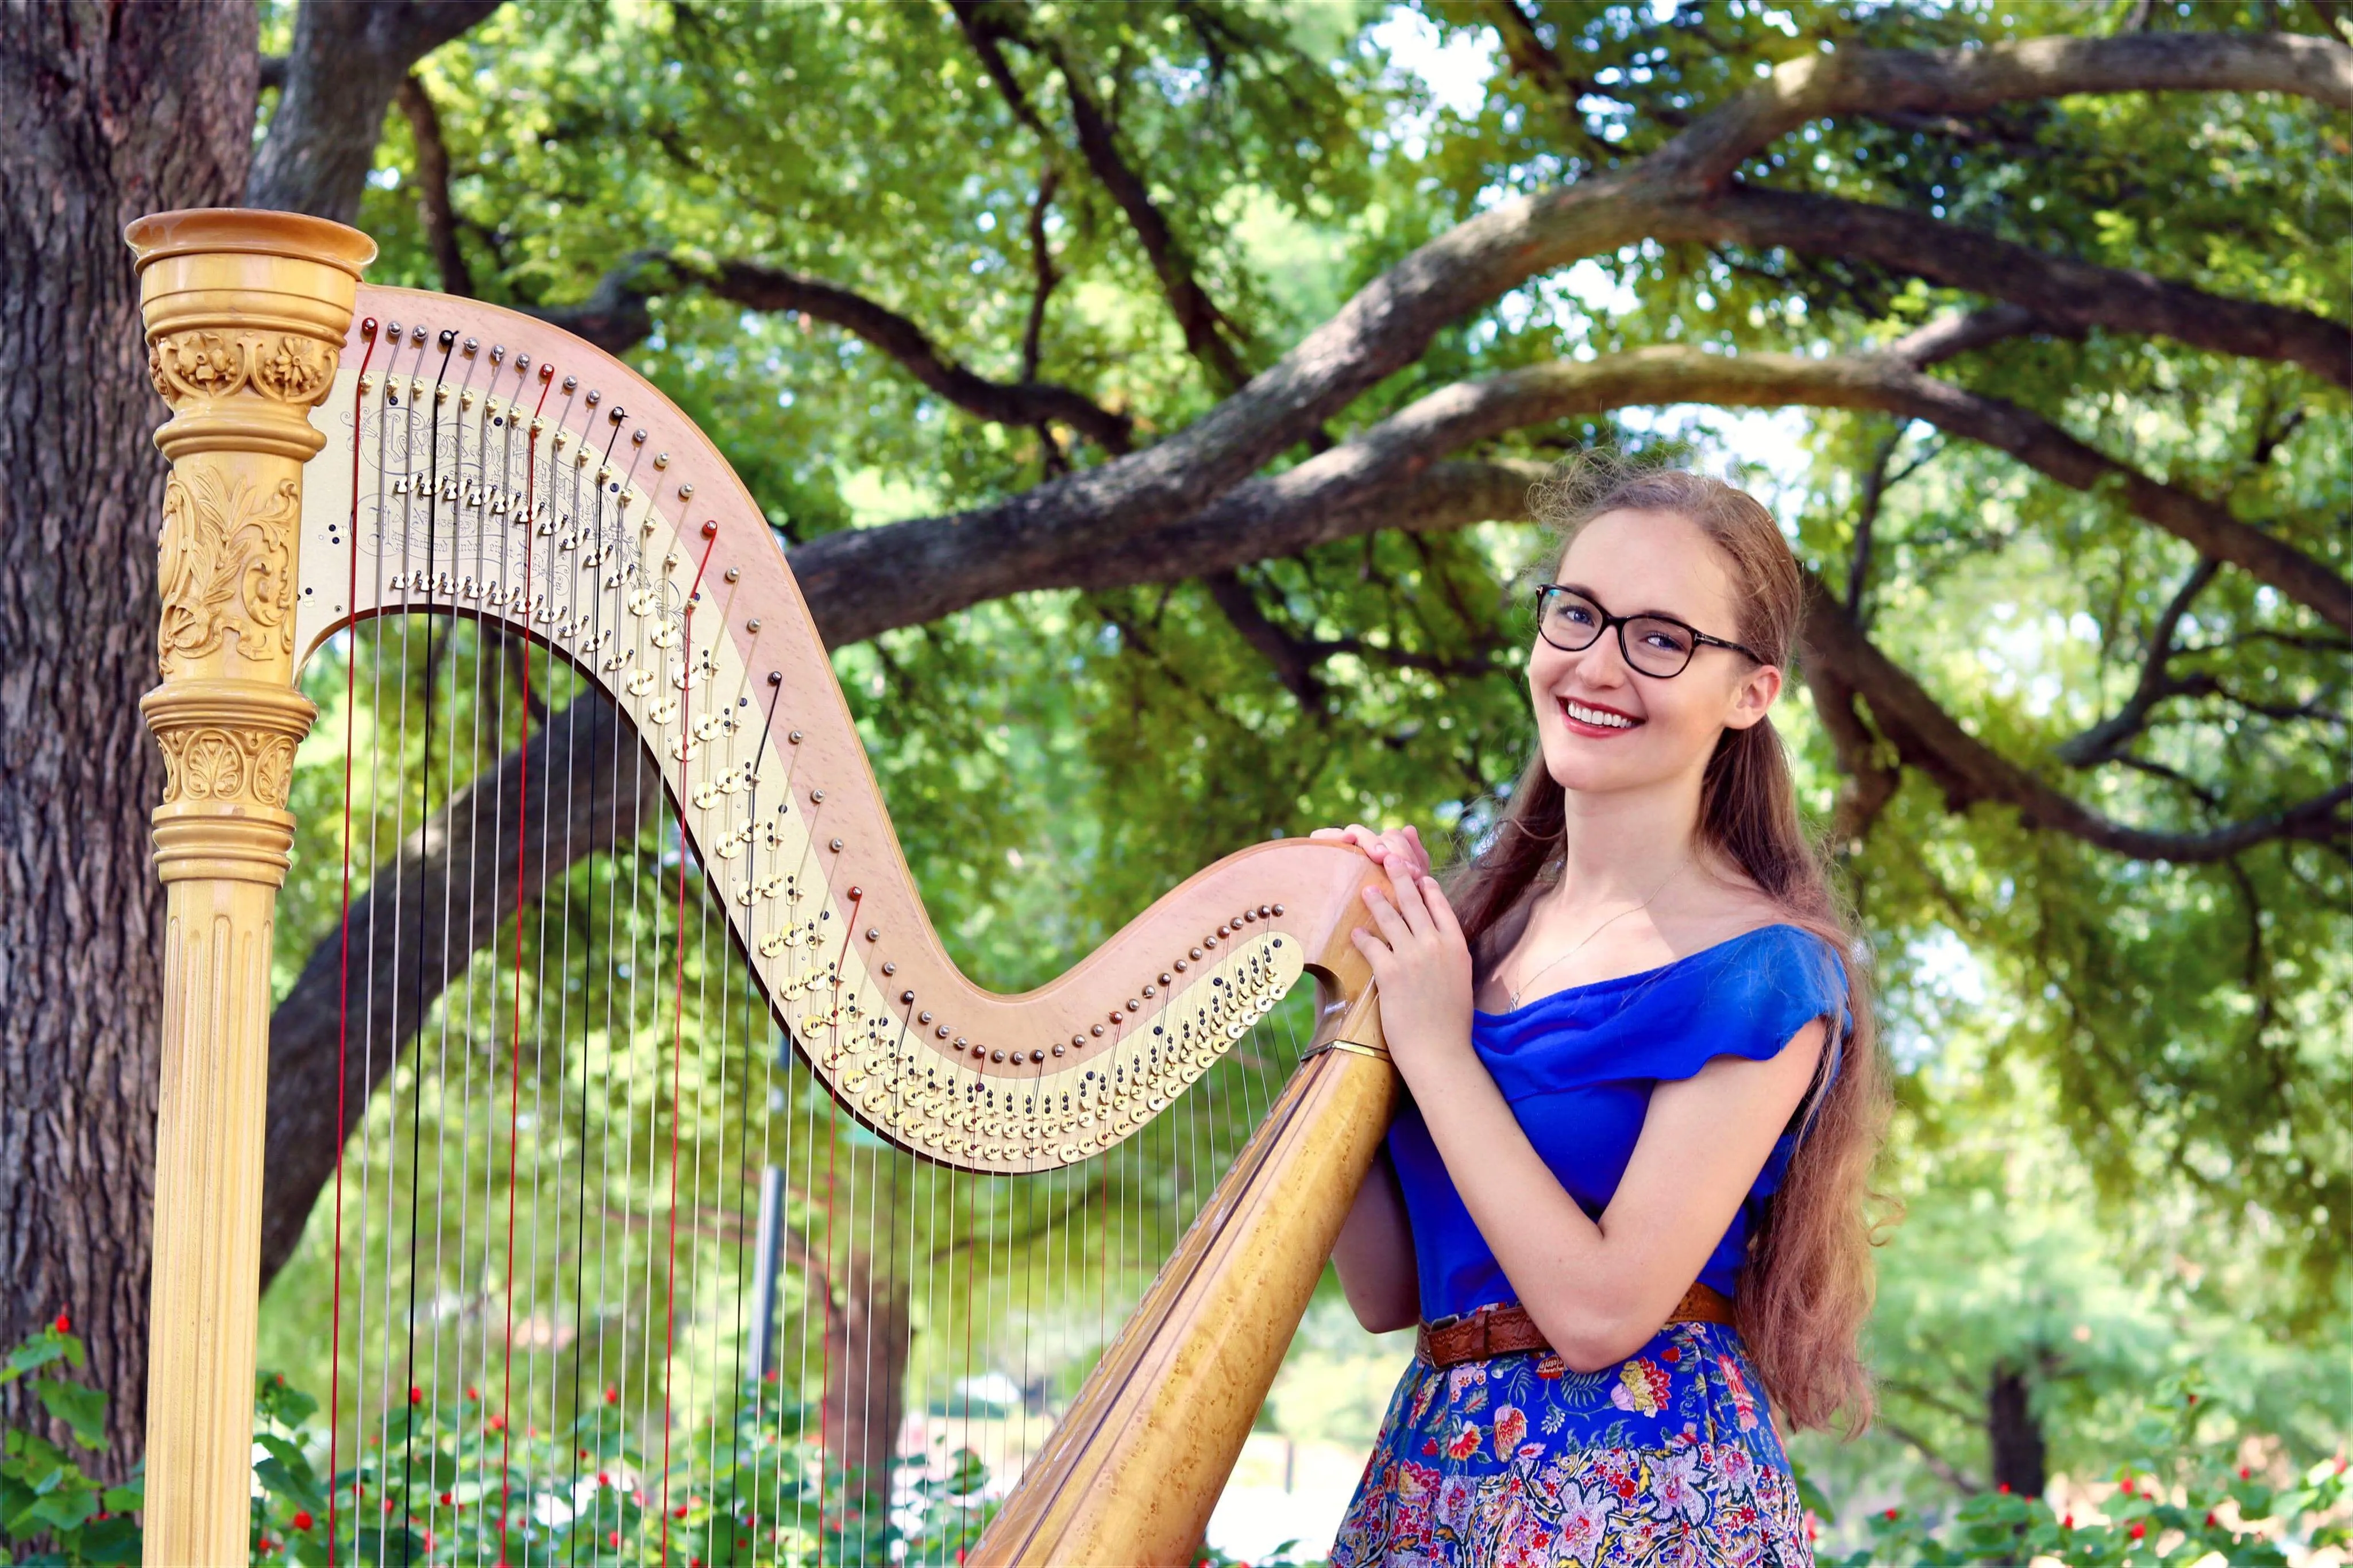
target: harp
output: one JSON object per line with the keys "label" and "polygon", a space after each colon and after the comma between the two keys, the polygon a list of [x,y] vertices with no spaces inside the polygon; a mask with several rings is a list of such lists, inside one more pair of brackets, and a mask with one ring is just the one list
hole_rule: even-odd
{"label": "harp", "polygon": [[[965,980],[931,928],[822,645],[760,509],[690,419],[617,360],[514,311],[362,283],[373,243],[322,219],[224,210],[163,214],[130,226],[169,475],[161,539],[160,685],[143,703],[170,774],[153,835],[168,904],[148,1438],[147,1562],[243,1563],[248,1552],[261,1173],[276,906],[294,850],[339,860],[336,1049],[332,1272],[316,1562],[1189,1562],[1385,1127],[1395,1094],[1367,974],[1347,940],[1368,868],[1355,850],[1299,840],[1256,846],[1199,871],[1050,984],[1003,996]],[[595,818],[613,842],[586,858],[554,843]],[[586,719],[556,746],[554,700]],[[290,799],[298,774],[342,786]]]}

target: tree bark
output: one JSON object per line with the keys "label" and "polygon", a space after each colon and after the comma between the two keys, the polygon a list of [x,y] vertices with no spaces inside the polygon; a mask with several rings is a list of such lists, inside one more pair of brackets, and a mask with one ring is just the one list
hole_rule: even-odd
{"label": "tree bark", "polygon": [[851,1252],[838,1281],[826,1280],[829,1304],[825,1337],[827,1373],[821,1415],[827,1464],[843,1472],[848,1529],[854,1533],[879,1527],[890,1496],[892,1460],[902,1423],[909,1334],[909,1282],[884,1274],[863,1250]]}
{"label": "tree bark", "polygon": [[354,221],[387,111],[414,62],[495,11],[502,0],[308,0],[298,10],[282,95],[246,188],[246,205],[303,213],[347,223]]}
{"label": "tree bark", "polygon": [[[146,377],[137,288],[121,229],[144,213],[233,201],[249,162],[257,58],[254,13],[235,5],[214,8],[198,26],[178,7],[12,0],[0,12],[0,1348],[67,1310],[90,1348],[91,1378],[111,1393],[109,1469],[121,1473],[143,1446],[154,1122],[158,1088],[163,890],[149,865],[147,813],[161,797],[164,770],[141,721],[137,700],[156,683],[156,543],[165,469],[150,439],[164,413]],[[30,1419],[26,1382],[0,1388],[0,1426]]]}
{"label": "tree bark", "polygon": [[2039,1421],[2032,1409],[2030,1383],[2023,1372],[2007,1361],[1997,1362],[1990,1374],[1987,1400],[1987,1427],[1994,1485],[2021,1497],[2040,1498],[2047,1489],[2046,1446]]}

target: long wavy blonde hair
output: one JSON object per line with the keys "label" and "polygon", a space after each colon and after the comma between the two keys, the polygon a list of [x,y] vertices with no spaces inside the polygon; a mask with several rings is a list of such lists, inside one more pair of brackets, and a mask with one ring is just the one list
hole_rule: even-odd
{"label": "long wavy blonde hair", "polygon": [[[1787,1174],[1751,1244],[1736,1291],[1737,1322],[1772,1400],[1792,1426],[1863,1428],[1872,1415],[1873,1393],[1857,1342],[1874,1289],[1870,1180],[1890,1106],[1887,1068],[1877,1041],[1867,949],[1856,937],[1825,858],[1802,824],[1785,750],[1769,717],[1750,728],[1725,730],[1704,772],[1697,827],[1701,844],[1744,873],[1779,907],[1786,920],[1826,941],[1845,963],[1852,1024],[1833,1080],[1810,1110]],[[1672,468],[1630,468],[1618,460],[1588,456],[1565,465],[1531,492],[1532,508],[1562,535],[1554,567],[1583,525],[1609,511],[1673,512],[1694,522],[1724,555],[1739,604],[1736,640],[1785,669],[1796,647],[1804,604],[1803,574],[1768,510],[1744,490],[1705,475]],[[1556,881],[1562,853],[1566,794],[1537,754],[1510,795],[1489,844],[1453,874],[1449,894],[1482,972],[1500,961],[1523,928],[1533,899]]]}

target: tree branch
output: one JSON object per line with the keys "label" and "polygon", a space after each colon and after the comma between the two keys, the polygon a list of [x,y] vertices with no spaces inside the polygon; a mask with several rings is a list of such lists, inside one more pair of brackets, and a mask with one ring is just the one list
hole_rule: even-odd
{"label": "tree branch", "polygon": [[[1184,429],[1144,450],[965,512],[829,535],[801,577],[813,599],[834,598],[837,584],[905,558],[953,553],[981,566],[962,587],[936,579],[927,598],[904,600],[911,619],[924,620],[1028,586],[1070,554],[1089,552],[1199,511],[1386,376],[1419,359],[1440,329],[1530,277],[1645,237],[1656,218],[1704,188],[1709,169],[1728,152],[1743,157],[1808,117],[1888,106],[1872,96],[1884,89],[1913,108],[1973,108],[2014,99],[2095,91],[2203,89],[2299,91],[2328,100],[2353,99],[2353,50],[2320,40],[2265,35],[2170,34],[2137,38],[2059,38],[1938,52],[1810,57],[1630,167],[1495,205],[1417,249],[1370,283],[1272,365]],[[2319,598],[2341,597],[2322,569],[2302,581]]]}
{"label": "tree branch", "polygon": [[1880,1424],[1919,1456],[1925,1468],[1965,1497],[1978,1495],[1984,1488],[1936,1451],[1925,1438],[1889,1419],[1883,1413],[1879,1418]]}
{"label": "tree branch", "polygon": [[448,156],[437,110],[422,81],[413,72],[402,79],[396,100],[410,125],[417,155],[417,202],[420,219],[436,259],[443,292],[470,299],[475,291],[470,269],[458,241],[456,218],[450,194]]}
{"label": "tree branch", "polygon": [[2269,91],[2311,98],[2341,110],[2353,109],[2353,47],[2300,34],[2143,34],[2116,37],[2048,37],[1959,49],[1841,51],[1801,56],[1778,67],[1769,79],[1700,121],[1666,150],[1676,178],[1704,188],[1730,175],[1755,151],[1811,120],[1845,113],[1965,113],[2015,100],[2083,94],[2151,91]]}
{"label": "tree branch", "polygon": [[2046,329],[2031,312],[2018,305],[2002,304],[1974,311],[1950,312],[1936,318],[1890,344],[1886,352],[1918,370],[2003,341]]}
{"label": "tree branch", "polygon": [[2053,748],[2054,754],[2073,767],[2086,768],[2112,759],[2126,742],[2141,732],[2157,703],[2186,690],[2186,684],[2173,680],[2168,670],[2179,623],[2196,598],[2216,575],[2221,563],[2211,557],[2201,558],[2160,616],[2152,632],[2140,676],[2133,694],[2115,714]]}
{"label": "tree branch", "polygon": [[2008,300],[2060,331],[2077,332],[2091,327],[2165,337],[2213,353],[2293,363],[2340,386],[2353,386],[2353,330],[2311,312],[2212,294],[2132,269],[2107,268],[2046,253],[1989,234],[1902,209],[1821,195],[1736,185],[1725,192],[1692,202],[1667,215],[1657,237],[1736,243],[1753,249],[1774,247],[1862,258],[1940,284]]}
{"label": "tree branch", "polygon": [[1876,521],[1889,483],[1888,469],[1903,438],[1905,426],[1900,423],[1881,440],[1862,478],[1845,599],[1846,613],[1863,624],[1862,604],[1870,581]]}
{"label": "tree branch", "polygon": [[1205,574],[1202,580],[1212,600],[1231,625],[1269,664],[1280,682],[1307,712],[1321,713],[1325,691],[1314,668],[1329,651],[1298,638],[1273,623],[1258,605],[1255,595],[1236,571],[1230,568]]}
{"label": "tree branch", "polygon": [[1113,124],[1078,62],[1060,41],[1032,39],[1003,8],[978,0],[951,0],[951,6],[966,37],[1018,115],[1042,134],[1004,59],[999,41],[1012,41],[1051,60],[1063,79],[1082,155],[1097,180],[1119,205],[1154,269],[1189,351],[1217,379],[1220,392],[1230,392],[1249,380],[1249,371],[1222,331],[1230,325],[1200,286],[1170,224],[1153,200],[1146,182],[1120,152]]}
{"label": "tree branch", "polygon": [[2030,826],[2058,831],[2133,859],[2206,864],[2277,838],[2341,844],[2353,829],[2339,811],[2353,795],[2353,785],[2341,785],[2316,798],[2206,832],[2160,831],[2126,826],[2097,815],[1968,734],[1914,679],[1867,639],[1817,578],[1809,574],[1807,611],[1801,632],[1802,658],[1807,668],[1820,668],[1865,700],[1881,733],[1893,742],[1903,762],[1922,768],[1944,788],[1948,806],[1957,811],[1978,803],[2007,805]]}
{"label": "tree branch", "polygon": [[497,8],[501,0],[374,0],[366,5],[306,0],[296,13],[292,47],[286,58],[280,99],[248,176],[247,205],[308,214],[347,223],[354,221],[387,110],[414,64],[435,48],[464,33]]}
{"label": "tree branch", "polygon": [[709,263],[673,254],[648,250],[631,255],[603,277],[591,299],[576,306],[538,309],[531,313],[618,353],[648,336],[653,325],[644,302],[662,281],[662,269],[735,304],[764,311],[797,311],[847,330],[894,359],[925,387],[958,407],[991,421],[1024,426],[1059,420],[1113,454],[1131,450],[1133,423],[1127,416],[1104,409],[1073,389],[1052,383],[988,381],[948,357],[914,321],[862,295],[818,279],[754,262],[729,260]]}

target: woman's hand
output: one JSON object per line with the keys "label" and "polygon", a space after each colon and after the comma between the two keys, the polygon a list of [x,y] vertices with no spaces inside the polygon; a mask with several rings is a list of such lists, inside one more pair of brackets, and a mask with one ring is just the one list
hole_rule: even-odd
{"label": "woman's hand", "polygon": [[1390,868],[1393,861],[1402,861],[1415,877],[1428,877],[1431,868],[1431,860],[1414,826],[1382,833],[1362,825],[1351,825],[1345,828],[1321,828],[1312,831],[1312,839],[1342,841],[1358,847],[1376,863]]}
{"label": "woman's hand", "polygon": [[1418,1076],[1474,1059],[1470,1049],[1473,967],[1461,930],[1437,880],[1408,864],[1403,854],[1393,854],[1385,864],[1389,875],[1390,893],[1370,885],[1362,892],[1376,929],[1356,928],[1351,939],[1368,961],[1377,983],[1383,1031],[1395,1063],[1409,1083],[1419,1088]]}

